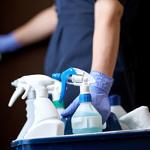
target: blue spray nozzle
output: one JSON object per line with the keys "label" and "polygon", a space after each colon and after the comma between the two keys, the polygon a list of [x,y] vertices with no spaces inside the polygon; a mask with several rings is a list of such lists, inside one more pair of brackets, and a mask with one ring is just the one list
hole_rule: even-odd
{"label": "blue spray nozzle", "polygon": [[61,73],[53,73],[52,76],[52,78],[57,80],[61,81]]}
{"label": "blue spray nozzle", "polygon": [[76,69],[70,68],[61,73],[56,73],[52,74],[52,78],[56,79],[60,81],[61,81],[62,84],[60,97],[59,100],[61,103],[64,99],[66,89],[66,85],[68,80],[70,76],[75,75],[77,74],[75,70]]}

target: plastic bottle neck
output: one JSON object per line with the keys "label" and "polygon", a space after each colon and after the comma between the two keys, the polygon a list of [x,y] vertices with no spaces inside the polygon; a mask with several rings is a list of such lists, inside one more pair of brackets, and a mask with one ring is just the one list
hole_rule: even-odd
{"label": "plastic bottle neck", "polygon": [[36,98],[48,98],[48,89],[47,89],[44,87],[37,87],[35,90],[36,94]]}
{"label": "plastic bottle neck", "polygon": [[93,101],[92,100],[91,94],[90,93],[89,86],[85,85],[81,85],[80,88],[80,96],[79,97],[80,103],[89,102]]}
{"label": "plastic bottle neck", "polygon": [[80,94],[79,98],[80,102],[80,103],[91,102],[92,101],[91,94]]}

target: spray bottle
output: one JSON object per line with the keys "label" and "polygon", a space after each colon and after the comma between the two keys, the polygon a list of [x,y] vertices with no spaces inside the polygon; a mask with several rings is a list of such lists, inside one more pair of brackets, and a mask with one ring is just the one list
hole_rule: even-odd
{"label": "spray bottle", "polygon": [[[25,100],[26,106],[26,110],[27,114],[26,115],[27,120],[20,132],[16,140],[23,140],[25,135],[30,127],[32,126],[34,119],[34,105],[33,105],[35,98],[35,91],[31,89],[28,94],[27,97],[26,102]],[[26,84],[22,82],[19,82],[19,80],[16,80],[12,82],[11,85],[16,87],[16,90],[11,98],[11,99],[8,105],[10,107],[12,107],[16,99],[15,97],[17,97],[22,94],[25,90],[26,88]]]}
{"label": "spray bottle", "polygon": [[[34,120],[32,125],[28,130],[24,137],[24,139],[28,139],[41,138],[49,137],[53,136],[62,135],[64,134],[64,125],[62,121],[60,120],[59,115],[57,111],[52,103],[48,98],[48,91],[47,86],[51,85],[55,83],[55,80],[47,76],[43,75],[30,75],[28,76],[24,76],[19,79],[18,78],[19,82],[22,82],[26,84],[25,88],[25,92],[22,97],[22,99],[25,99],[27,96],[31,88],[32,89],[36,92],[35,93],[36,97],[34,101]],[[12,102],[16,100],[19,94],[16,93],[22,93],[22,91],[17,89],[13,95],[13,97],[11,100]]]}
{"label": "spray bottle", "polygon": [[59,97],[60,99],[61,89],[62,89],[61,86],[61,82],[57,80],[54,81],[56,82],[52,85],[48,86],[48,93],[52,95],[52,100],[54,105],[58,112],[60,117],[61,117],[61,114],[64,110],[64,101],[61,101],[60,103]]}
{"label": "spray bottle", "polygon": [[94,107],[91,102],[92,100],[90,92],[89,87],[91,84],[95,83],[95,79],[86,72],[82,70],[75,68],[71,68],[61,73],[63,74],[53,74],[53,78],[58,79],[60,79],[62,82],[62,89],[65,89],[66,87],[66,83],[77,86],[80,86],[80,94],[79,96],[80,104],[76,111],[75,112],[72,117],[71,124],[72,122],[72,130],[74,134],[91,133],[97,132],[101,132],[103,127],[102,124],[102,118],[101,116]]}

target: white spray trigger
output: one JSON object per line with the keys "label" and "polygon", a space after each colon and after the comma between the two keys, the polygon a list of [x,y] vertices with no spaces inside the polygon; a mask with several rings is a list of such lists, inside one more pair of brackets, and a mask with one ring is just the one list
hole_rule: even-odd
{"label": "white spray trigger", "polygon": [[11,98],[9,102],[8,107],[12,107],[15,102],[19,96],[23,93],[24,89],[23,87],[17,87]]}
{"label": "white spray trigger", "polygon": [[82,84],[91,85],[89,84],[94,84],[96,82],[94,78],[88,73],[82,70],[77,68],[72,68],[76,71],[76,75],[71,75],[73,76],[69,77],[69,79],[67,83],[72,85],[79,86]]}
{"label": "white spray trigger", "polygon": [[18,87],[19,81],[18,80],[20,79],[16,80],[12,82],[11,83],[12,86]]}
{"label": "white spray trigger", "polygon": [[25,93],[23,94],[22,99],[25,99],[27,97],[31,87],[29,86],[31,85],[27,85],[23,88],[25,89]]}
{"label": "white spray trigger", "polygon": [[11,85],[16,87],[16,89],[11,98],[8,105],[10,107],[12,107],[15,102],[20,95],[25,91],[25,92],[22,97],[22,99],[25,99],[27,96],[30,89],[30,86],[26,84],[23,80],[19,79],[16,80],[12,82],[11,81]]}

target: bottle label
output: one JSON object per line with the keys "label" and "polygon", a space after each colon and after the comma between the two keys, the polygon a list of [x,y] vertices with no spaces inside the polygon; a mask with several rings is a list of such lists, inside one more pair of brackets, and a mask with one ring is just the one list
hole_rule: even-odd
{"label": "bottle label", "polygon": [[73,129],[73,134],[77,134],[90,133],[102,132],[102,129],[98,128],[94,127],[96,128],[87,128],[77,129]]}
{"label": "bottle label", "polygon": [[64,102],[57,101],[53,101],[54,106],[57,108],[64,108]]}

